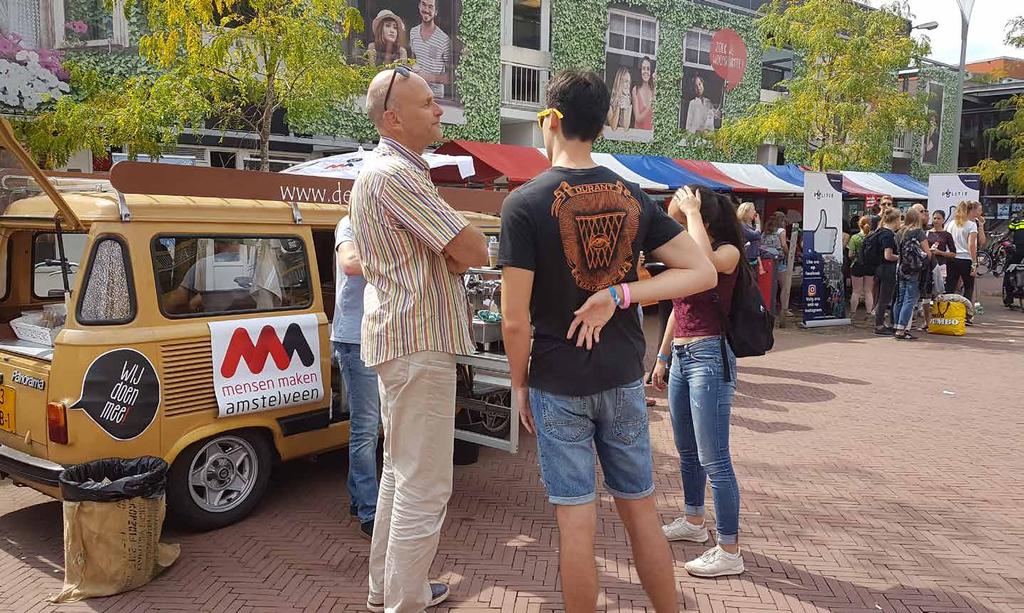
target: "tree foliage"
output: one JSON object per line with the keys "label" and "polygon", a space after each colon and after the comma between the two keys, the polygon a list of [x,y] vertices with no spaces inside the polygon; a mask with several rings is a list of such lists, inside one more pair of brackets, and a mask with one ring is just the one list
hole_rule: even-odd
{"label": "tree foliage", "polygon": [[806,154],[816,169],[875,168],[890,161],[894,137],[900,130],[923,131],[927,125],[927,108],[924,93],[903,93],[897,74],[902,69],[917,66],[928,51],[928,43],[919,43],[909,36],[909,25],[903,9],[895,4],[873,11],[848,0],[774,0],[759,21],[759,30],[774,47],[791,49],[798,58],[792,78],[779,84],[789,93],[772,104],[758,104],[748,115],[725,123],[715,137],[719,147],[756,147],[768,141]]}
{"label": "tree foliage", "polygon": [[[980,173],[983,183],[990,184],[1005,181],[1009,194],[1024,194],[1024,95],[1015,95],[997,104],[999,108],[1012,110],[1013,114],[1011,118],[999,124],[988,133],[995,139],[996,148],[1009,152],[1009,156],[1002,160],[988,158],[981,160],[974,170]],[[1013,18],[1007,25],[1006,43],[1024,49],[1024,16]]]}
{"label": "tree foliage", "polygon": [[365,88],[372,69],[347,63],[349,35],[364,28],[360,12],[341,0],[125,0],[125,11],[143,11],[149,29],[139,39],[139,53],[152,69],[121,78],[103,77],[71,61],[72,82],[81,95],[59,99],[51,111],[19,126],[33,152],[41,153],[48,165],[61,165],[76,151],[86,147],[103,156],[108,145],[127,144],[131,153],[158,154],[184,130],[211,127],[220,130],[240,130],[257,134],[262,168],[267,171],[272,118],[283,108],[290,117],[308,121],[334,112]]}

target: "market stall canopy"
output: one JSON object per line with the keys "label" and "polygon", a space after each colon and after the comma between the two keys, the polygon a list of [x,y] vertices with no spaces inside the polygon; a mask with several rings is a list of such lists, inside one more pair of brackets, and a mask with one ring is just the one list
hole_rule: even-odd
{"label": "market stall canopy", "polygon": [[768,192],[766,188],[753,186],[733,179],[716,168],[712,162],[699,160],[694,160],[674,159],[673,161],[685,169],[710,181],[714,181],[728,186],[733,191],[747,193],[761,193]]}
{"label": "market stall canopy", "polygon": [[[550,167],[546,154],[531,147],[458,140],[454,140],[444,144],[435,151],[439,154],[460,156],[471,155],[475,164],[475,173],[469,178],[476,182],[487,183],[504,176],[510,184],[520,184],[528,181]],[[458,177],[445,175],[444,179],[450,182],[458,182]]]}
{"label": "market stall canopy", "polygon": [[[755,187],[770,193],[803,194],[803,187],[802,172],[798,183],[794,183],[796,177],[789,177],[793,170],[788,170],[784,173],[777,174],[769,170],[769,168],[779,168],[756,164],[746,164],[713,162],[714,167],[733,180]],[[788,176],[785,180],[780,174]]]}
{"label": "market stall canopy", "polygon": [[696,172],[668,157],[657,156],[614,154],[615,159],[635,173],[648,179],[667,186],[671,190],[675,190],[685,185],[701,185],[716,191],[732,191],[732,185],[708,177]]}
{"label": "market stall canopy", "polygon": [[[360,147],[357,151],[311,160],[291,167],[282,172],[290,174],[310,175],[353,180],[357,177],[365,162],[373,153],[366,151]],[[422,156],[430,167],[433,177],[436,169],[451,167],[462,180],[475,175],[474,157],[467,155],[446,155],[434,153],[427,153]]]}
{"label": "market stall canopy", "polygon": [[[842,171],[845,180],[849,180],[861,188],[861,195],[891,195],[894,199],[907,200],[927,200],[927,189],[911,177],[892,173],[878,173],[858,171]],[[844,190],[847,182],[844,180]]]}

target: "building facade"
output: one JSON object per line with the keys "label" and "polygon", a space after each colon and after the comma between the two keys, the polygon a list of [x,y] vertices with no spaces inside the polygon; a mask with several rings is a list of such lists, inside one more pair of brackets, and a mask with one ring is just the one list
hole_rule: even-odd
{"label": "building facade", "polygon": [[[443,104],[447,138],[535,146],[541,145],[536,119],[550,74],[565,67],[579,67],[601,71],[612,91],[613,108],[596,148],[603,152],[647,154],[702,160],[772,163],[786,162],[785,153],[768,142],[756,150],[721,153],[707,138],[726,121],[785,95],[778,83],[792,74],[793,53],[765,46],[756,29],[757,12],[765,0],[350,0],[362,14],[367,27],[352,44],[350,61],[362,61],[372,44],[378,61],[392,61],[382,22],[398,23],[398,42],[406,54],[434,75],[435,97]],[[138,53],[132,46],[140,29],[140,21],[117,10],[110,16],[101,0],[0,0],[0,66],[21,74],[22,90],[0,89],[0,113],[32,113],[46,104],[46,96],[67,94],[67,76],[60,64],[68,58],[85,59],[100,71],[130,71],[138,67]],[[374,142],[375,134],[364,113],[356,105],[312,126],[276,120],[271,146],[274,169]],[[893,170],[918,174],[953,171],[955,138],[946,133],[958,94],[941,69],[925,80],[934,99],[938,136],[924,137],[899,136],[894,144]],[[256,165],[256,142],[244,133],[200,132],[183,135],[174,153],[199,164],[245,168]],[[93,166],[88,157],[77,157],[68,167],[80,170]]]}

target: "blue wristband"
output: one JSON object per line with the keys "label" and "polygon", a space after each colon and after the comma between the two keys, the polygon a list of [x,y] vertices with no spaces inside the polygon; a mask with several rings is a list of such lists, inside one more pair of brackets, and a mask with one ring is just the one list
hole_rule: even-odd
{"label": "blue wristband", "polygon": [[667,364],[670,360],[672,356],[661,354],[657,354],[657,359]]}
{"label": "blue wristband", "polygon": [[621,307],[621,300],[616,290],[614,284],[608,288],[612,296],[613,300],[617,307]]}

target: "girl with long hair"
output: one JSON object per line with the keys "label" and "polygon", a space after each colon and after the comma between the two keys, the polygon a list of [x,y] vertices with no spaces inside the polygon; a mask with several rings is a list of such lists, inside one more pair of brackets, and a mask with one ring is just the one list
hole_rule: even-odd
{"label": "girl with long hair", "polygon": [[[679,455],[685,502],[684,516],[662,527],[668,539],[707,543],[709,534],[704,522],[706,482],[710,478],[716,513],[717,545],[698,558],[684,564],[691,575],[707,577],[741,574],[744,569],[738,543],[739,521],[739,490],[729,452],[729,431],[731,407],[735,389],[735,358],[727,343],[722,351],[723,314],[729,311],[739,271],[744,243],[735,210],[730,199],[702,187],[684,187],[676,193],[669,206],[669,215],[684,225],[696,244],[709,258],[718,272],[718,287],[675,301],[652,377],[656,388],[667,388],[675,442]],[[726,377],[726,367],[733,376]]]}
{"label": "girl with long hair", "polygon": [[979,230],[978,225],[974,218],[980,214],[982,208],[980,203],[971,201],[961,201],[957,206],[954,217],[946,226],[945,230],[952,235],[956,251],[955,257],[947,262],[947,273],[945,285],[945,293],[956,293],[959,284],[962,280],[963,286],[962,295],[971,300],[973,299],[979,242]]}
{"label": "girl with long hair", "polygon": [[372,30],[374,37],[374,41],[370,43],[367,49],[367,54],[372,64],[377,65],[386,65],[407,60],[409,55],[406,46],[406,30],[404,22],[401,17],[389,10],[385,9],[379,12],[372,22]]}
{"label": "girl with long hair", "polygon": [[[895,338],[899,340],[913,340],[917,338],[910,332],[914,309],[920,299],[923,275],[926,271],[930,276],[930,270],[926,264],[923,270],[907,274],[897,271],[898,289],[897,296],[893,309],[893,319],[895,331]],[[899,253],[903,254],[907,241],[916,241],[925,255],[930,254],[930,247],[923,226],[923,221],[917,209],[912,208],[907,210],[904,216],[904,225],[898,236]]]}
{"label": "girl with long hair", "polygon": [[871,218],[866,215],[860,217],[856,225],[860,231],[851,237],[847,247],[851,258],[851,272],[852,286],[850,314],[851,318],[855,315],[863,295],[867,315],[874,309],[873,280],[873,271],[868,270],[862,261],[862,253],[863,241],[871,231]]}
{"label": "girl with long hair", "polygon": [[632,82],[632,76],[628,67],[620,66],[615,75],[610,93],[611,97],[608,118],[608,125],[613,129],[621,128],[623,130],[628,130],[632,119],[632,104],[630,91]]}
{"label": "girl with long hair", "polygon": [[760,261],[760,251],[762,239],[762,233],[760,229],[760,219],[754,204],[750,202],[744,202],[737,208],[737,215],[741,225],[742,235],[746,244],[745,253],[749,263],[753,269],[757,271],[759,275],[765,272]]}
{"label": "girl with long hair", "polygon": [[653,108],[655,93],[655,85],[653,69],[653,62],[650,57],[644,56],[640,61],[638,66],[640,79],[640,83],[632,88],[632,104],[634,119],[634,129],[653,130]]}
{"label": "girl with long hair", "polygon": [[771,259],[774,270],[772,294],[772,298],[775,312],[781,312],[782,308],[781,301],[781,292],[783,275],[787,266],[788,244],[786,237],[786,219],[784,214],[778,211],[766,219],[762,236],[762,242],[761,251]]}

